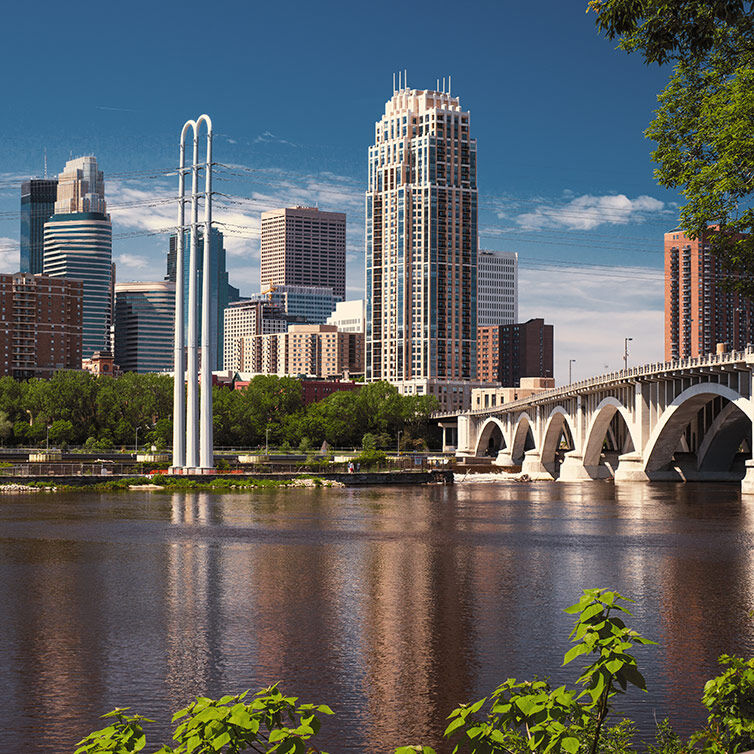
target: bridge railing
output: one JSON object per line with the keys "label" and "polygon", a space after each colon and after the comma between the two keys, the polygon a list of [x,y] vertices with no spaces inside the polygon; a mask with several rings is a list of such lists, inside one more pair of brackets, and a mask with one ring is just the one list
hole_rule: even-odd
{"label": "bridge railing", "polygon": [[559,387],[542,391],[530,396],[503,403],[496,406],[470,410],[462,413],[470,415],[479,415],[496,413],[503,409],[507,410],[523,406],[547,402],[554,398],[573,397],[584,389],[603,386],[629,380],[633,377],[649,376],[666,372],[745,361],[747,357],[754,357],[754,345],[749,345],[743,350],[663,362],[656,362],[600,375]]}

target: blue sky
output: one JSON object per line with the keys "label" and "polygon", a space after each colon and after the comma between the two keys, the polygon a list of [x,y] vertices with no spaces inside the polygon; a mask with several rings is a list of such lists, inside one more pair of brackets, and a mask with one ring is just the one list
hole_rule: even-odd
{"label": "blue sky", "polygon": [[632,337],[632,363],[662,359],[662,234],[676,224],[678,196],[654,185],[649,141],[642,137],[668,73],[615,50],[615,44],[598,36],[583,1],[544,0],[538,3],[489,2],[273,3],[214,1],[205,7],[195,2],[143,2],[73,5],[45,1],[4,7],[3,82],[3,117],[0,121],[0,268],[6,272],[18,269],[18,184],[23,177],[41,174],[45,148],[50,172],[58,172],[70,155],[95,154],[104,173],[114,225],[114,253],[120,281],[163,277],[167,240],[159,231],[174,223],[175,179],[158,174],[176,165],[178,133],[185,119],[209,112],[216,128],[215,160],[236,168],[219,170],[215,188],[232,198],[218,198],[215,215],[226,225],[231,279],[245,294],[258,290],[259,215],[262,210],[295,202],[348,213],[348,296],[359,297],[363,290],[363,202],[368,146],[392,88],[392,72],[407,69],[410,87],[432,88],[437,78],[452,75],[453,91],[471,113],[471,130],[478,143],[481,246],[520,252],[520,317],[543,316],[556,327],[556,378],[566,378],[569,359],[575,358],[574,379],[621,366],[623,337]]}

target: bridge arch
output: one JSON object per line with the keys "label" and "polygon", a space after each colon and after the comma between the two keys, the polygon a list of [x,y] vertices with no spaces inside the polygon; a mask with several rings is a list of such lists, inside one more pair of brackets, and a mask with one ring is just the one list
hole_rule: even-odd
{"label": "bridge arch", "polygon": [[678,395],[667,407],[651,434],[644,451],[644,468],[646,472],[658,471],[666,467],[672,460],[684,431],[700,409],[717,396],[726,399],[746,416],[749,422],[754,422],[754,408],[751,401],[732,389],[719,383],[705,382],[691,386]]}
{"label": "bridge arch", "polygon": [[498,451],[506,448],[505,433],[505,428],[502,422],[498,418],[493,416],[488,418],[481,427],[475,451],[476,456],[490,455],[490,451],[493,450],[496,457]]}
{"label": "bridge arch", "polygon": [[617,398],[610,396],[601,401],[595,409],[586,434],[586,441],[584,447],[583,462],[584,466],[595,466],[599,464],[604,441],[616,413],[620,414],[625,422],[630,439],[634,449],[637,447],[634,436],[633,420],[629,411]]}
{"label": "bridge arch", "polygon": [[520,464],[523,460],[526,451],[534,447],[534,440],[533,431],[534,423],[530,416],[526,412],[522,412],[518,417],[511,436],[510,453],[513,463]]}
{"label": "bridge arch", "polygon": [[750,447],[752,430],[750,421],[744,412],[733,403],[727,403],[717,416],[705,434],[697,454],[697,469],[703,471],[726,471],[731,468],[743,442]]}
{"label": "bridge arch", "polygon": [[546,423],[540,453],[540,462],[549,470],[554,468],[559,439],[563,433],[569,438],[573,449],[575,449],[575,439],[576,435],[574,431],[573,422],[570,416],[564,408],[560,406],[556,406],[551,412]]}

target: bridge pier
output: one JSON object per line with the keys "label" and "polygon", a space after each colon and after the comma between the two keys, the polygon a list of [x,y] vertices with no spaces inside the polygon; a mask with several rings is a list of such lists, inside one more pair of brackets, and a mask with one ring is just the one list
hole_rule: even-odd
{"label": "bridge pier", "polygon": [[525,452],[521,470],[522,474],[527,474],[531,480],[551,480],[554,478],[552,474],[541,461],[541,453],[537,450],[530,450]]}
{"label": "bridge pier", "polygon": [[741,491],[743,495],[754,495],[754,459],[749,459],[745,461],[746,472],[741,484]]}
{"label": "bridge pier", "polygon": [[493,465],[505,467],[516,466],[512,458],[511,453],[507,450],[502,450],[498,452],[497,456],[493,462]]}
{"label": "bridge pier", "polygon": [[576,481],[586,481],[590,480],[610,477],[610,473],[607,467],[599,465],[593,466],[585,466],[583,462],[583,456],[577,451],[571,451],[565,455],[564,460],[560,467],[559,480],[567,482]]}
{"label": "bridge pier", "polygon": [[642,455],[638,452],[630,452],[632,453],[623,454],[618,457],[618,465],[614,475],[615,482],[624,482],[629,481],[633,482],[640,481],[644,482],[649,481],[649,477],[644,469],[644,464]]}

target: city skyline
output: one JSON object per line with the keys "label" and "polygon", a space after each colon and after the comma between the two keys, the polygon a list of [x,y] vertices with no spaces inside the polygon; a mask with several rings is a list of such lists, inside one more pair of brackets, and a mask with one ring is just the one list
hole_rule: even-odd
{"label": "city skyline", "polygon": [[[556,325],[556,376],[562,380],[570,358],[576,358],[575,373],[584,376],[621,363],[623,336],[634,336],[631,363],[657,358],[662,352],[662,235],[676,224],[675,196],[654,186],[649,144],[642,136],[666,71],[643,67],[638,59],[622,56],[594,30],[593,19],[577,6],[566,8],[552,2],[544,15],[524,8],[500,10],[479,2],[472,7],[474,38],[463,40],[452,60],[430,46],[431,33],[407,52],[408,29],[394,35],[376,56],[357,54],[350,43],[324,57],[311,87],[297,88],[295,99],[286,95],[302,75],[294,60],[280,60],[271,73],[236,64],[245,48],[212,42],[228,70],[201,71],[195,90],[167,62],[176,44],[165,40],[162,12],[132,37],[163,46],[153,51],[151,72],[136,87],[125,74],[130,65],[143,74],[147,69],[116,43],[105,55],[111,75],[105,94],[80,115],[58,94],[45,103],[27,100],[23,87],[43,75],[35,60],[10,85],[11,117],[3,125],[6,147],[0,182],[4,186],[43,172],[45,147],[50,172],[57,172],[69,154],[95,153],[108,176],[109,207],[174,195],[174,177],[147,178],[149,171],[173,165],[176,124],[185,120],[187,110],[208,110],[218,125],[217,160],[255,170],[244,177],[226,175],[219,191],[253,198],[242,205],[218,202],[216,218],[258,231],[261,211],[300,203],[347,213],[347,299],[363,294],[365,156],[375,114],[389,97],[393,71],[408,69],[407,85],[433,89],[437,77],[452,75],[452,87],[471,111],[479,147],[480,234],[482,248],[519,252],[521,284],[519,320],[541,315]],[[115,256],[120,281],[159,279],[164,260],[161,236],[122,237],[174,224],[175,206],[162,204],[113,210]],[[304,56],[315,43],[304,39],[310,31],[350,39],[360,30],[356,21],[328,3],[319,18],[293,19],[290,38]],[[228,235],[229,275],[245,296],[256,290],[259,277],[259,240]],[[0,225],[0,262],[18,239],[17,218]],[[436,31],[441,21],[421,3],[410,10],[407,22],[425,22]],[[0,212],[19,211],[16,188],[0,191]],[[253,102],[240,102],[231,94],[239,83],[254,90]],[[263,8],[254,22],[276,24],[280,9]],[[52,9],[63,30],[81,20]],[[249,60],[263,59],[269,42],[263,39]],[[305,122],[292,115],[308,107],[318,114]],[[56,127],[40,116],[41,109],[53,107]],[[217,83],[215,94],[195,94],[209,81]],[[536,35],[539,45],[524,45],[525,34]],[[162,96],[168,84],[175,92],[169,103]],[[14,55],[15,41],[1,54]],[[221,37],[237,33],[224,25]],[[19,12],[20,27],[29,21]],[[507,44],[490,46],[501,37]]]}

